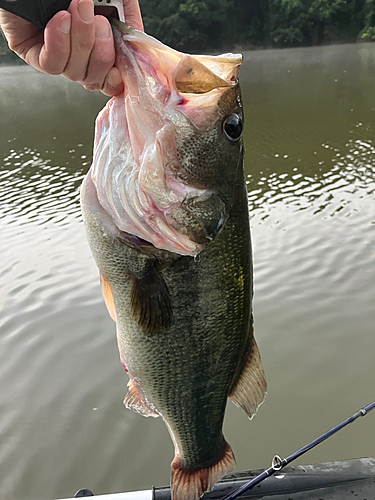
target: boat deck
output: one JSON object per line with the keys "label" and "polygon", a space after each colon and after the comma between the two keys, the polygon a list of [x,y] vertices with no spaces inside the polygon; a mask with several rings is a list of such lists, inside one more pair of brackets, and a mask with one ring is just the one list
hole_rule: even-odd
{"label": "boat deck", "polygon": [[[301,465],[284,467],[280,473],[270,477],[241,496],[242,499],[285,500],[375,500],[375,458],[363,458],[342,461],[330,462],[312,465]],[[220,500],[259,474],[263,470],[257,470],[227,475],[215,485],[212,491],[204,495],[204,500]],[[94,496],[100,500],[171,500],[169,487],[160,487],[149,490]],[[83,489],[81,493],[77,492],[75,499],[79,496],[85,496]]]}

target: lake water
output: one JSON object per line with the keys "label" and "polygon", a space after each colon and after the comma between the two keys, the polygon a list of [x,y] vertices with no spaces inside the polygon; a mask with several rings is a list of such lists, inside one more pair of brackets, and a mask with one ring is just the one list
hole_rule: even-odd
{"label": "lake water", "polygon": [[[239,470],[268,467],[274,455],[286,456],[375,399],[375,44],[359,44],[300,49],[247,52],[241,78],[246,118],[246,163],[255,265],[255,331],[267,375],[270,393],[252,422],[229,402],[224,432],[235,453]],[[79,206],[79,186],[91,162],[94,119],[106,98],[85,91],[78,85],[57,77],[48,77],[23,66],[0,69],[0,500],[47,500],[73,496],[77,489],[87,486],[97,494],[143,489],[168,484],[173,447],[162,420],[146,419],[122,407],[127,378],[119,362],[114,324],[107,314],[99,288],[98,273],[86,242]],[[304,456],[298,463],[310,463],[375,455],[375,413],[359,421]]]}

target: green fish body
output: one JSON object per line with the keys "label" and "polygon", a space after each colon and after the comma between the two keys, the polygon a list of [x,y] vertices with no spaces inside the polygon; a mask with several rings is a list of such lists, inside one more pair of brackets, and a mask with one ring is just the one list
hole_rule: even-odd
{"label": "green fish body", "polygon": [[94,162],[84,181],[81,194],[83,215],[89,244],[100,272],[102,289],[108,310],[117,325],[117,337],[121,361],[129,376],[129,391],[124,402],[127,407],[145,416],[162,417],[175,444],[175,457],[172,463],[172,498],[178,500],[196,500],[235,465],[233,453],[223,436],[222,425],[228,396],[252,418],[265,396],[266,383],[258,349],[253,336],[252,301],[252,259],[246,187],[243,168],[243,149],[241,136],[243,116],[237,75],[241,60],[239,56],[187,56],[175,51],[146,35],[119,23],[115,31],[117,65],[123,74],[125,90],[121,96],[112,99],[97,118]]}

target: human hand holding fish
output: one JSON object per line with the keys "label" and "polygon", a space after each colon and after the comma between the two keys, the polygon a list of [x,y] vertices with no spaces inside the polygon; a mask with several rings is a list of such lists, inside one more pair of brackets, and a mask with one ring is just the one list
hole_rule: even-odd
{"label": "human hand holding fish", "polygon": [[[92,0],[72,0],[67,11],[63,10],[54,15],[43,31],[31,23],[7,11],[0,9],[0,26],[12,50],[30,65],[42,72],[52,75],[62,75],[70,80],[79,82],[88,90],[101,90],[105,95],[112,96],[120,94],[123,90],[123,81],[119,71],[114,65],[115,59],[115,51],[112,31],[110,23],[106,17],[99,15],[94,15],[94,5]],[[143,30],[143,25],[138,0],[124,0],[124,10],[127,22],[132,27],[139,30]]]}

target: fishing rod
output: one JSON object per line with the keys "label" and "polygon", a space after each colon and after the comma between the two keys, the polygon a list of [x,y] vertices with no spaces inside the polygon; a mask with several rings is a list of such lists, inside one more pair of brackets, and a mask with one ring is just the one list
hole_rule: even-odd
{"label": "fishing rod", "polygon": [[273,459],[271,467],[265,470],[257,476],[234,491],[221,500],[233,500],[235,499],[264,480],[278,472],[293,461],[302,455],[327,439],[357,419],[366,415],[375,408],[375,400],[350,417],[309,443],[282,460],[277,454]]}

